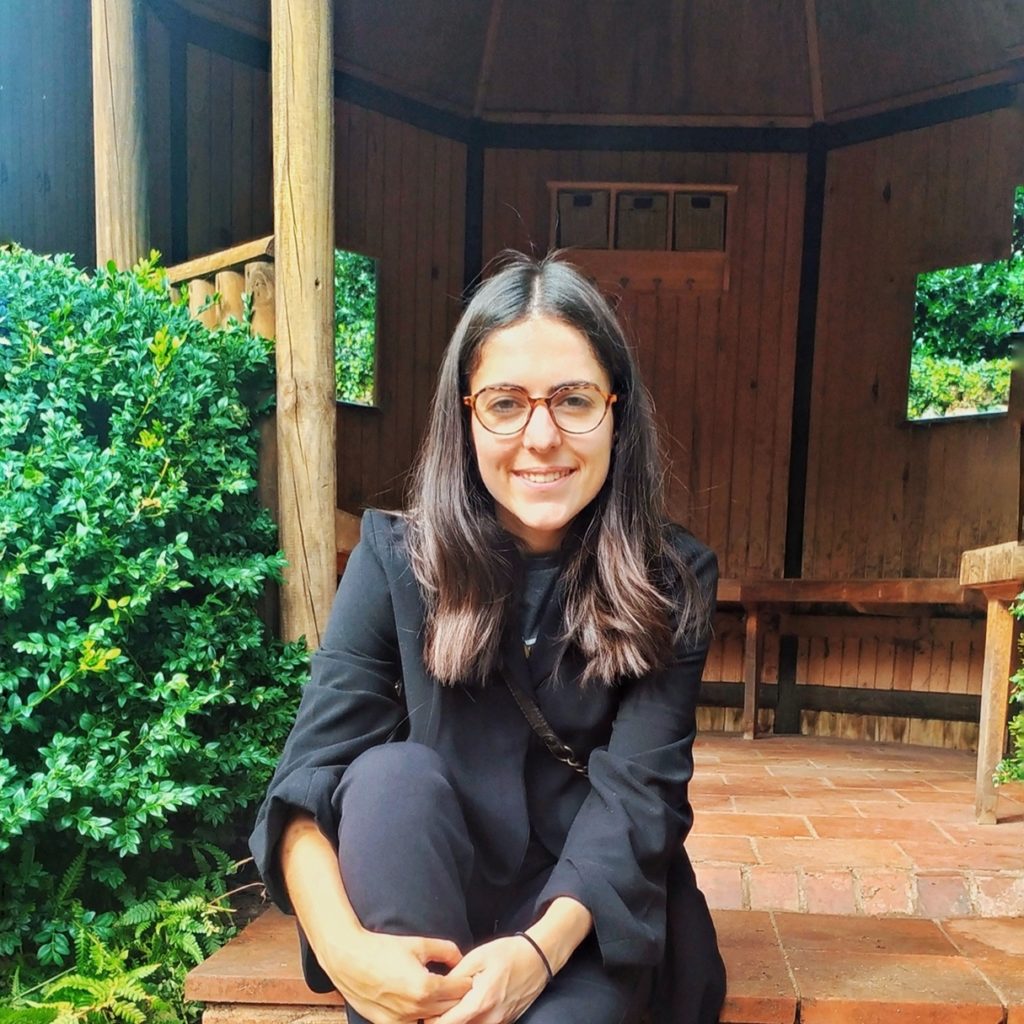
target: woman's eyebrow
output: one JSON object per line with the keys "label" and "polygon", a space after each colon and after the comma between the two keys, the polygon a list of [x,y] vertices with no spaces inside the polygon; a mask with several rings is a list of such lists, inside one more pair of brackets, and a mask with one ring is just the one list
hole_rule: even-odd
{"label": "woman's eyebrow", "polygon": [[[550,395],[564,388],[587,386],[598,388],[601,386],[593,381],[580,379],[567,381],[554,384],[548,389],[547,394]],[[496,383],[484,385],[480,390],[490,389],[507,390],[514,390],[528,393],[526,388],[520,384],[509,382],[500,382]]]}

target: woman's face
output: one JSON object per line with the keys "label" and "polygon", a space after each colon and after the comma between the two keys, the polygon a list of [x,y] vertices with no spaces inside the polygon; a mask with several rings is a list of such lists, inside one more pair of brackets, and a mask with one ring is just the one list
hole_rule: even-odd
{"label": "woman's face", "polygon": [[[497,435],[485,429],[474,414],[471,418],[471,433],[481,480],[495,501],[497,518],[503,527],[535,553],[557,550],[572,520],[597,495],[609,473],[614,427],[610,410],[597,428],[581,435],[560,431],[546,406],[537,405],[523,430],[513,435]],[[610,393],[611,383],[584,334],[559,320],[541,316],[492,332],[480,347],[477,366],[469,378],[469,392],[475,394],[485,387],[515,385],[532,397],[548,396],[564,384],[588,382]]]}

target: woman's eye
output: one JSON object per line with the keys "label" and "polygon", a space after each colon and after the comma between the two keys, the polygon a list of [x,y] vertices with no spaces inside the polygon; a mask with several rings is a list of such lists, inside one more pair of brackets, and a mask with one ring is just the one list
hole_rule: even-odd
{"label": "woman's eye", "polygon": [[591,409],[595,405],[596,396],[588,391],[580,390],[565,393],[556,397],[554,404],[559,408],[569,411],[585,411]]}
{"label": "woman's eye", "polygon": [[523,405],[522,401],[511,397],[503,397],[495,399],[487,403],[487,411],[494,415],[512,415],[521,411]]}

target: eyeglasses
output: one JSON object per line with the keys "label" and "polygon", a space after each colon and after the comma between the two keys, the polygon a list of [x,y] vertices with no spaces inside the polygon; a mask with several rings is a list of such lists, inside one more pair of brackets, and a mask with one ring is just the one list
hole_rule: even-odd
{"label": "eyeglasses", "polygon": [[558,430],[571,434],[583,434],[595,430],[603,421],[610,406],[617,401],[617,395],[605,393],[594,384],[582,383],[563,386],[547,396],[533,398],[522,388],[515,386],[490,386],[463,398],[463,403],[472,409],[479,423],[489,432],[500,435],[512,435],[524,430],[537,406],[545,405]]}

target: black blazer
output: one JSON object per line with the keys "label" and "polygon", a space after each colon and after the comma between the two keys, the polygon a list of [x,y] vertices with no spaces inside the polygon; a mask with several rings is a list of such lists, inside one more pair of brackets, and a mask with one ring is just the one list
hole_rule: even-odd
{"label": "black blazer", "polygon": [[[422,656],[423,601],[403,543],[405,520],[369,510],[363,517],[361,540],[351,554],[289,738],[259,814],[249,845],[272,898],[286,911],[291,909],[275,864],[276,846],[286,819],[296,807],[309,811],[332,840],[338,825],[337,788],[345,769],[365,748],[394,739],[408,739],[435,748],[446,760],[486,877],[498,884],[516,877],[532,831],[558,860],[540,901],[571,894],[590,909],[605,966],[661,966],[657,1021],[715,1021],[724,980],[710,919],[680,845],[693,821],[686,788],[692,773],[696,702],[708,641],[679,646],[670,667],[615,687],[579,687],[580,655],[558,643],[562,620],[559,588],[550,603],[529,660],[518,637],[510,636],[503,649],[503,670],[529,688],[556,733],[588,762],[589,778],[580,776],[535,742],[529,726],[505,685],[441,686],[425,668]],[[717,566],[714,554],[679,527],[668,527],[668,537],[693,571],[707,600],[714,602]],[[327,978],[309,954],[303,959],[308,982],[321,990]],[[668,901],[670,863],[672,868],[672,907]]]}

